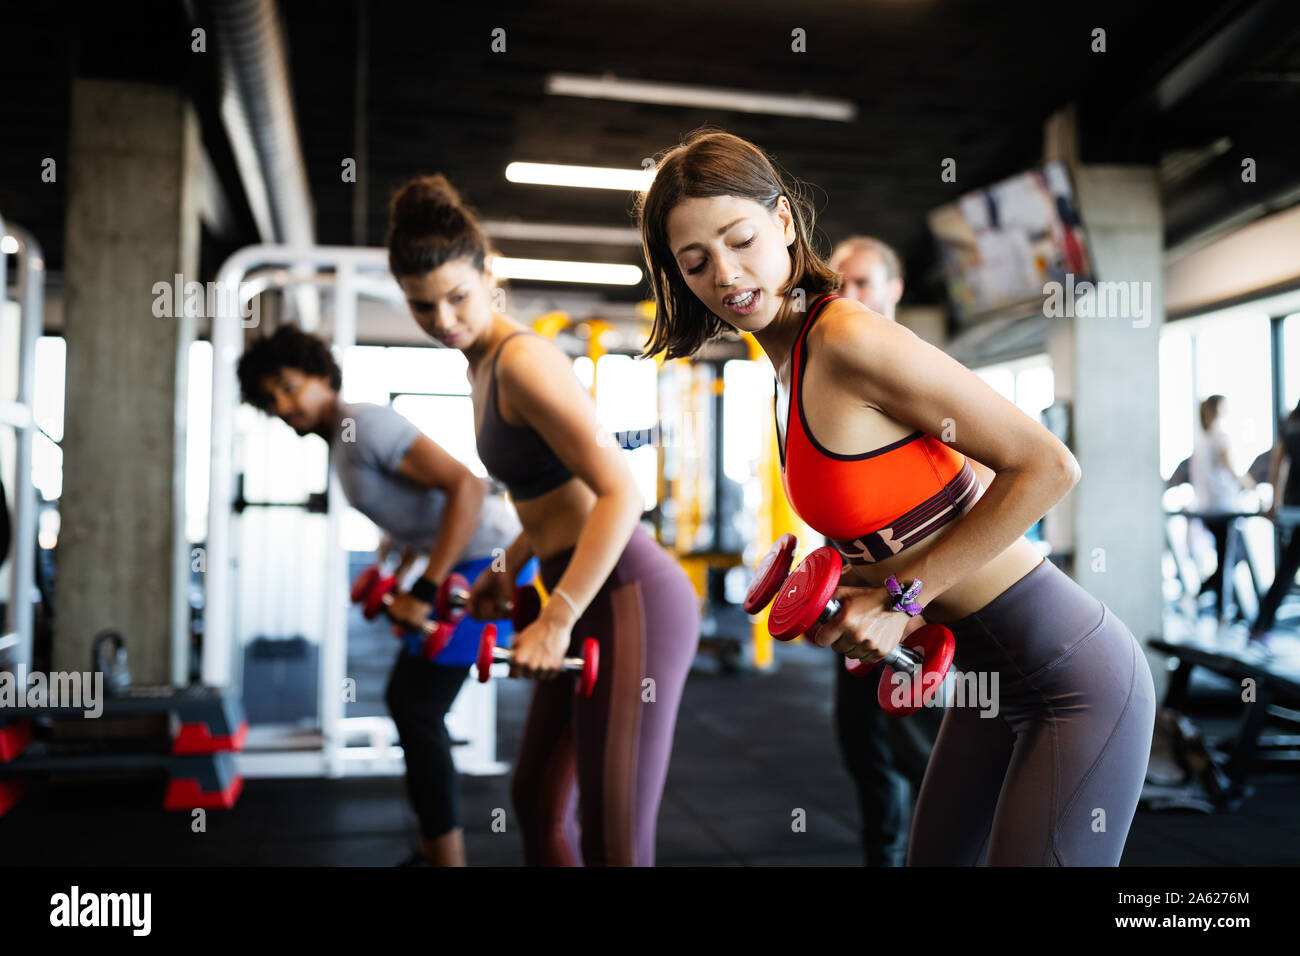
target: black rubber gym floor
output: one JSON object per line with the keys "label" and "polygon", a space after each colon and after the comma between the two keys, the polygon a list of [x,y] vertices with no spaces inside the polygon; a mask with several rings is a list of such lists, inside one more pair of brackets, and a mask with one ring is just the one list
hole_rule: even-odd
{"label": "black rubber gym floor", "polygon": [[[779,645],[777,670],[768,674],[723,675],[702,658],[687,685],[658,831],[658,865],[853,866],[860,862],[852,787],[841,767],[831,729],[832,665],[828,652],[801,645]],[[109,780],[86,777],[37,783],[0,825],[3,862],[9,865],[390,866],[411,852],[415,830],[400,778],[248,780],[234,810],[209,812],[207,833],[191,833],[189,814],[161,811],[162,779]],[[1291,772],[1253,775],[1254,792],[1235,813],[1138,813],[1125,854],[1123,865],[1228,866],[1295,865],[1300,862],[1300,829],[1294,824],[1300,777]],[[517,866],[523,861],[508,798],[509,776],[461,778],[468,853],[472,865]],[[499,753],[507,758],[516,747],[529,691],[526,681],[499,682]],[[1206,733],[1230,732],[1235,720],[1220,705],[1195,718]],[[490,823],[494,808],[507,809],[508,832],[492,833]],[[807,811],[807,832],[792,832],[791,819],[796,807]]]}

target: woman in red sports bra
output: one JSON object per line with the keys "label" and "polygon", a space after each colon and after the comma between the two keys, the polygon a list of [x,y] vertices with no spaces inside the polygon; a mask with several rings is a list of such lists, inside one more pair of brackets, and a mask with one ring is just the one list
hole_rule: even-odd
{"label": "woman in red sports bra", "polygon": [[[1066,446],[967,369],[907,329],[835,293],[840,279],[811,247],[812,208],[758,147],[728,133],[700,131],[661,157],[652,186],[639,198],[636,212],[658,310],[646,353],[685,358],[728,328],[753,334],[774,366],[778,395],[776,414],[786,492],[799,515],[834,542],[846,561],[839,614],[817,632],[816,642],[864,662],[882,659],[922,619],[895,610],[885,581],[921,586],[916,600],[928,620],[946,623],[957,638],[956,669],[989,678],[994,706],[948,706],[918,800],[907,857],[910,865],[1118,865],[1145,774],[1154,719],[1154,689],[1145,656],[1130,631],[1103,604],[1046,560],[1022,535],[1081,479],[1079,466]],[[977,480],[971,462],[983,462],[995,475],[986,489]]]}

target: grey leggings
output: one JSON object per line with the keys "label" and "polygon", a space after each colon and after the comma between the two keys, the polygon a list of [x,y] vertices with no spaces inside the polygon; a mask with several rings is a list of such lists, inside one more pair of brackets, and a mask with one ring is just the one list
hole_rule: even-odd
{"label": "grey leggings", "polygon": [[[950,625],[956,640],[954,685],[960,681],[965,697],[950,700],[918,798],[911,831],[908,865],[1116,866],[1119,862],[1143,784],[1150,753],[1155,711],[1154,685],[1146,659],[1134,635],[1109,609],[1046,559],[982,609]],[[972,691],[981,677],[987,697]]]}

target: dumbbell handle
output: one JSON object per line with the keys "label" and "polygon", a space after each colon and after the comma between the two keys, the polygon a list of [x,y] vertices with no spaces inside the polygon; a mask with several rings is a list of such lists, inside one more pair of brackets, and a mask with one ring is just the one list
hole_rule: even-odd
{"label": "dumbbell handle", "polygon": [[[470,593],[467,589],[458,588],[450,590],[448,602],[453,609],[460,609],[466,607],[469,601]],[[502,612],[502,616],[507,616],[513,613],[514,602],[510,600],[497,602],[498,609]]]}
{"label": "dumbbell handle", "polygon": [[[905,673],[914,677],[919,674],[924,661],[922,655],[900,644],[893,649],[883,658],[883,662],[895,671]],[[826,623],[840,611],[842,604],[836,599],[832,598],[827,603],[825,607],[816,620],[817,626]]]}
{"label": "dumbbell handle", "polygon": [[[582,673],[585,667],[585,659],[578,657],[567,657],[563,659],[562,671]],[[492,649],[493,661],[513,663],[514,650],[497,646]]]}
{"label": "dumbbell handle", "polygon": [[[405,627],[410,627],[405,621],[399,621],[395,618],[392,618],[391,609],[394,602],[394,596],[390,593],[382,596],[381,601],[387,615],[397,623]],[[442,622],[429,620],[422,623],[420,627],[421,631],[426,635],[430,635],[436,632],[438,628],[448,626],[446,622]]]}

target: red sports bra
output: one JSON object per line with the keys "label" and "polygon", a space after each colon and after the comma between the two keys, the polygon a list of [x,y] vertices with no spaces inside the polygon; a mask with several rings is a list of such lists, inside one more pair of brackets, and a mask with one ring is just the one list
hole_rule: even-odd
{"label": "red sports bra", "polygon": [[[829,539],[851,564],[870,564],[894,555],[967,512],[979,495],[979,483],[964,454],[921,430],[885,446],[857,455],[843,455],[828,451],[813,438],[805,417],[801,399],[801,386],[807,362],[805,338],[826,304],[842,296],[828,294],[816,300],[794,345],[785,445],[781,450],[783,484],[792,507],[806,523]],[[777,421],[779,447],[781,429]]]}

